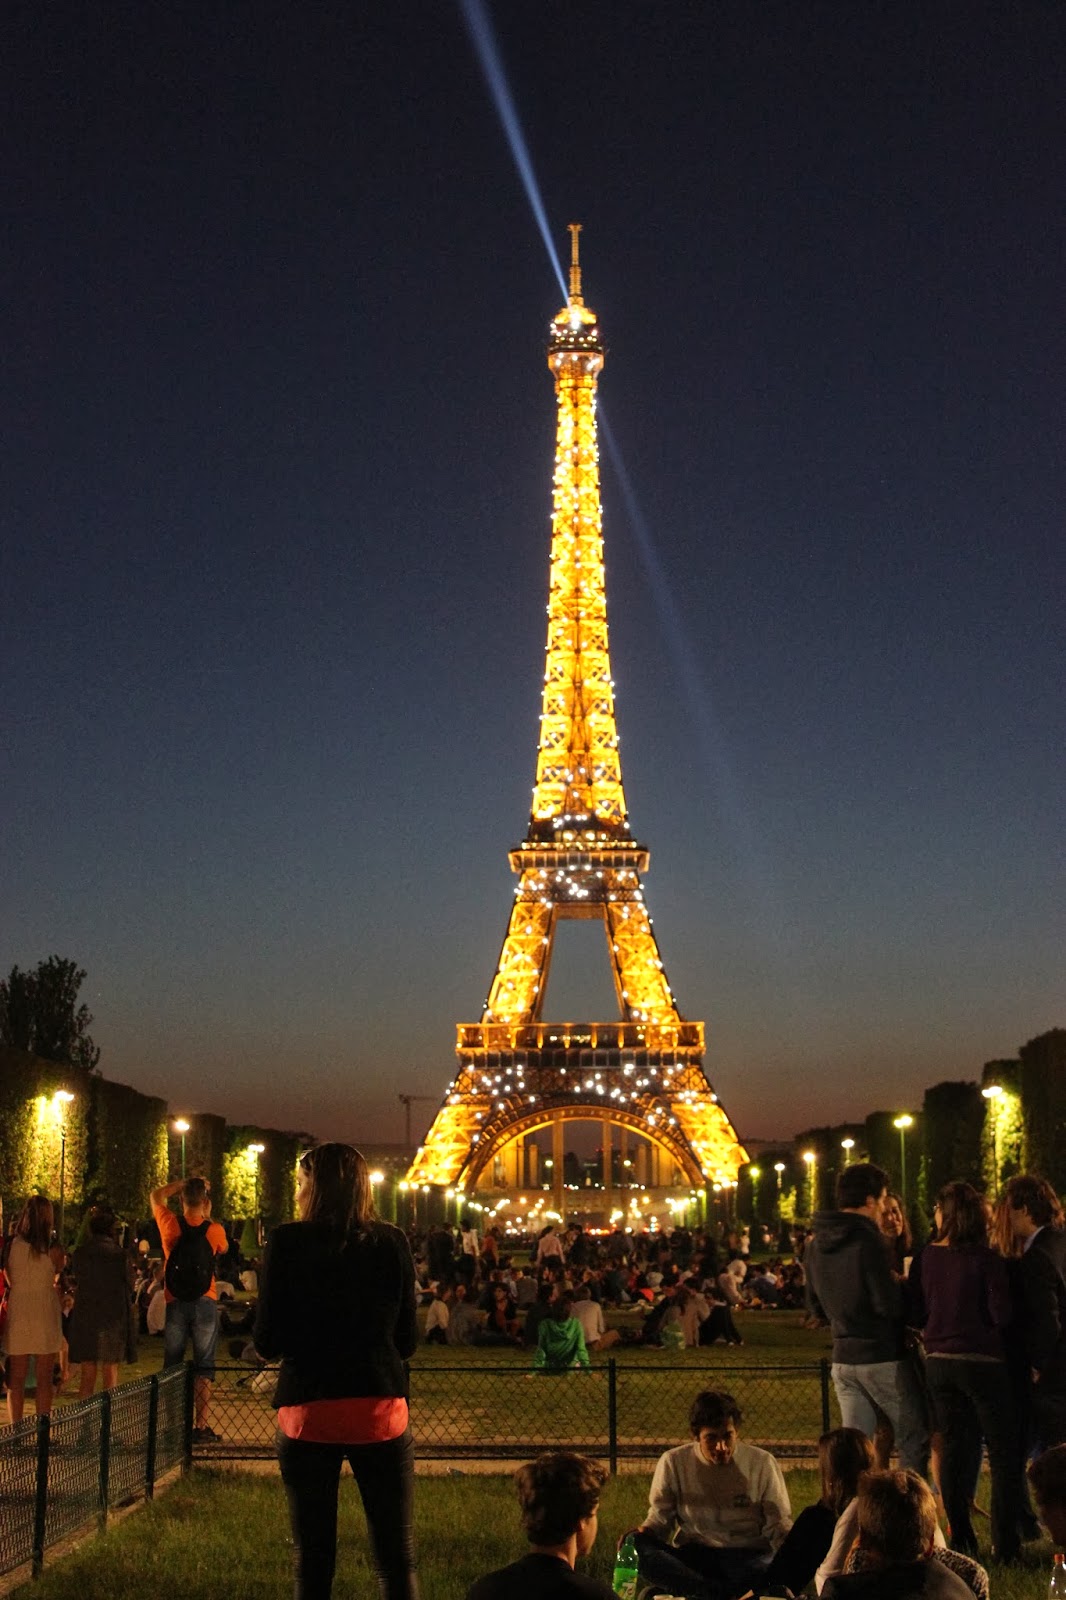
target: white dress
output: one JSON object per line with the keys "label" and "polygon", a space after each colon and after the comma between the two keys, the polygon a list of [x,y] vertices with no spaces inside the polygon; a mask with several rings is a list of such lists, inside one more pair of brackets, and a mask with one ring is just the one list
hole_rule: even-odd
{"label": "white dress", "polygon": [[24,1238],[15,1237],[12,1242],[6,1271],[10,1285],[8,1321],[5,1340],[7,1355],[41,1355],[59,1353],[62,1339],[61,1307],[55,1285],[57,1276],[51,1253],[36,1254]]}

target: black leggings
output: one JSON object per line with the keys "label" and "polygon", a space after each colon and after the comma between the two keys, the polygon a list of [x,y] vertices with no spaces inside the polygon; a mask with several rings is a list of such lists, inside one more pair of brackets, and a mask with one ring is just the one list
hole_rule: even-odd
{"label": "black leggings", "polygon": [[336,1562],[338,1489],[343,1460],[348,1459],[361,1495],[370,1538],[372,1561],[383,1600],[418,1600],[413,1528],[413,1440],[409,1429],[395,1440],[370,1444],[334,1445],[293,1440],[279,1433],[277,1443],[281,1474],[287,1495],[295,1550],[295,1600],[329,1600]]}

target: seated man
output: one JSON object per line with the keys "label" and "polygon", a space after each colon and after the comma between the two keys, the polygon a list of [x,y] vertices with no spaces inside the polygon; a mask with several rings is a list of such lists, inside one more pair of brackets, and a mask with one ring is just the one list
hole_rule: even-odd
{"label": "seated man", "polygon": [[573,1314],[581,1324],[587,1349],[591,1351],[603,1351],[620,1342],[620,1336],[617,1330],[606,1327],[602,1306],[594,1300],[587,1285],[583,1284],[574,1290]]}
{"label": "seated man", "polygon": [[576,1454],[562,1452],[543,1455],[518,1470],[515,1481],[524,1529],[532,1548],[523,1558],[474,1582],[465,1600],[569,1600],[578,1596],[588,1600],[615,1600],[607,1585],[574,1572],[575,1560],[591,1551],[598,1532],[598,1506],[606,1471],[596,1462]]}
{"label": "seated man", "polygon": [[727,1600],[755,1587],[792,1525],[789,1496],[781,1470],[770,1452],[742,1443],[737,1436],[742,1413],[735,1399],[725,1392],[703,1391],[697,1395],[688,1417],[693,1442],[664,1453],[657,1464],[652,1481],[648,1514],[636,1535],[641,1580],[664,1592],[694,1600]]}
{"label": "seated man", "polygon": [[928,1484],[913,1470],[867,1472],[860,1477],[857,1497],[859,1540],[844,1574],[829,1577],[821,1591],[821,1600],[911,1600],[912,1596],[926,1600],[974,1600],[970,1586],[942,1560],[934,1559],[934,1542],[937,1525],[936,1505]]}

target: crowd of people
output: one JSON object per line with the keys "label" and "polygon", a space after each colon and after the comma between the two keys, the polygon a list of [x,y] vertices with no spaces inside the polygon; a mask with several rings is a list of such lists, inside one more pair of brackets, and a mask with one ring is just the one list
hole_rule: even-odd
{"label": "crowd of people", "polygon": [[[677,1227],[668,1234],[615,1230],[601,1238],[576,1225],[562,1231],[549,1222],[534,1235],[507,1233],[492,1226],[482,1238],[471,1224],[455,1229],[442,1225],[411,1235],[417,1288],[428,1306],[425,1334],[427,1343],[488,1346],[513,1345],[534,1349],[537,1368],[586,1363],[588,1355],[622,1343],[677,1349],[718,1343],[739,1345],[744,1342],[733,1313],[743,1308],[798,1309],[804,1306],[805,1280],[802,1262],[776,1257],[755,1267],[748,1265],[748,1229],[727,1235],[723,1242]],[[620,1328],[607,1326],[604,1310],[632,1310],[635,1320]]]}
{"label": "crowd of people", "polygon": [[[290,1512],[298,1598],[329,1596],[336,1562],[338,1482],[347,1459],[362,1496],[375,1569],[385,1600],[417,1595],[407,1364],[420,1339],[419,1301],[427,1303],[424,1337],[435,1342],[529,1343],[537,1370],[561,1373],[589,1366],[589,1354],[626,1338],[663,1345],[739,1340],[733,1310],[797,1304],[832,1331],[832,1376],[843,1423],[818,1441],[822,1494],[793,1521],[786,1479],[772,1454],[741,1439],[742,1409],[726,1391],[702,1389],[689,1411],[689,1440],[659,1458],[641,1526],[618,1531],[641,1591],[698,1600],[742,1600],[751,1595],[796,1595],[809,1586],[829,1600],[924,1596],[931,1600],[989,1600],[989,1575],[976,1559],[975,1495],[985,1452],[990,1470],[992,1554],[1010,1564],[1041,1530],[1029,1496],[1055,1540],[1066,1538],[1066,1226],[1054,1189],[1036,1175],[1011,1178],[994,1209],[967,1183],[948,1183],[937,1196],[932,1236],[915,1247],[881,1168],[857,1162],[838,1174],[835,1207],[817,1214],[794,1260],[751,1270],[738,1237],[725,1245],[676,1229],[668,1238],[545,1227],[520,1262],[498,1234],[438,1228],[415,1240],[375,1217],[367,1162],[353,1147],[330,1142],[308,1151],[299,1162],[296,1221],[273,1230],[263,1260],[252,1340],[259,1358],[275,1366],[278,1455]],[[130,1258],[108,1209],[91,1210],[70,1264],[55,1242],[50,1202],[34,1196],[13,1230],[4,1263],[10,1288],[6,1334],[10,1416],[20,1417],[29,1356],[38,1357],[37,1410],[47,1409],[61,1332],[63,1277],[70,1266],[77,1289],[69,1319],[70,1357],[81,1364],[83,1392],[115,1380],[118,1323],[107,1318],[121,1304],[124,1340],[132,1334]],[[214,1438],[208,1418],[219,1325],[217,1294],[231,1239],[211,1215],[209,1185],[197,1176],[156,1189],[149,1198],[163,1248],[164,1362],[178,1363],[192,1343],[196,1437]],[[574,1568],[595,1540],[603,1472],[593,1461],[561,1451],[523,1467],[516,1484],[531,1554],[476,1583],[467,1600],[610,1593]],[[629,1306],[640,1322],[608,1328],[603,1310]]]}

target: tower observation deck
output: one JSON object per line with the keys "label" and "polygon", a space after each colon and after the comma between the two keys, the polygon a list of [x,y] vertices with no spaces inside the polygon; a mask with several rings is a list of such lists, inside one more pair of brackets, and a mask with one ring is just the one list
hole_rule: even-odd
{"label": "tower observation deck", "polygon": [[[704,1023],[682,1019],[661,959],[640,883],[650,852],[632,838],[622,778],[609,652],[595,397],[605,352],[598,319],[582,298],[578,224],[571,224],[572,254],[567,302],[549,324],[547,360],[555,381],[557,411],[546,654],[535,784],[527,833],[507,857],[518,882],[503,944],[480,1021],[457,1025],[457,1072],[408,1175],[409,1182],[470,1190],[539,1188],[544,1177],[529,1135],[550,1126],[553,1135],[551,1180],[557,1212],[564,1213],[562,1132],[565,1122],[591,1119],[602,1125],[605,1185],[610,1187],[613,1128],[637,1159],[622,1164],[636,1186],[657,1187],[732,1182],[747,1157],[703,1069]],[[598,920],[603,926],[619,1014],[609,1022],[550,1023],[541,1020],[556,928],[562,919]]]}

